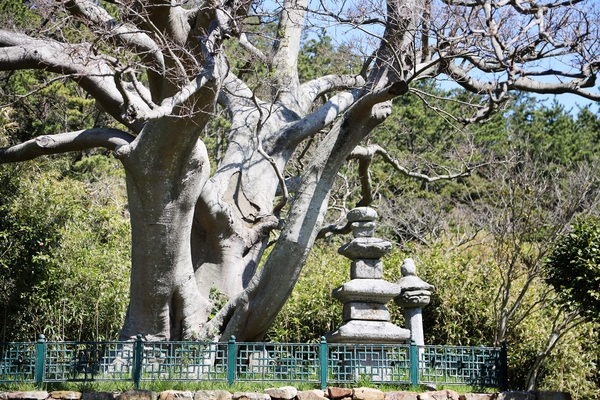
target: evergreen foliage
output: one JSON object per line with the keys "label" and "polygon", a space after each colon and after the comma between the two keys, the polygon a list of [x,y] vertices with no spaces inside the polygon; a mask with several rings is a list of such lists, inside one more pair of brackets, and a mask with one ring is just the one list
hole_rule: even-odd
{"label": "evergreen foliage", "polygon": [[577,309],[589,319],[600,323],[600,222],[597,217],[588,217],[577,220],[573,227],[572,231],[562,236],[551,252],[545,265],[546,281],[555,288],[558,294],[558,301],[569,308]]}

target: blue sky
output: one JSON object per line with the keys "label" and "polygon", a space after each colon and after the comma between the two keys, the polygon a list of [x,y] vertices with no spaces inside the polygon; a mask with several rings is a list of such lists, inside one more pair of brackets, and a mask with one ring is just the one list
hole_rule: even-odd
{"label": "blue sky", "polygon": [[572,115],[576,115],[579,111],[579,107],[583,107],[587,105],[591,105],[591,111],[598,113],[598,103],[589,100],[582,97],[570,94],[564,94],[562,95],[537,95],[535,96],[541,100],[544,100],[550,104],[556,99],[559,103],[563,105],[567,111],[570,111]]}

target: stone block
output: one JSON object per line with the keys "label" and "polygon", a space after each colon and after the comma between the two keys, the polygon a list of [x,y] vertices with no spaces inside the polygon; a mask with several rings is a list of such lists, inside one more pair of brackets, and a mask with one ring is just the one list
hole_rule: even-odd
{"label": "stone block", "polygon": [[115,394],[111,392],[86,392],[82,394],[82,399],[85,400],[114,400],[115,396]]}
{"label": "stone block", "polygon": [[392,392],[386,392],[385,395],[385,400],[419,400],[418,395],[419,397],[419,394],[415,392],[399,392],[396,391]]}
{"label": "stone block", "polygon": [[375,231],[377,224],[374,222],[353,222],[351,225],[352,232],[354,238],[365,237],[374,237]]}
{"label": "stone block", "polygon": [[503,392],[499,394],[497,399],[500,400],[536,400],[535,394],[530,392],[518,391],[510,391],[508,392]]}
{"label": "stone block", "polygon": [[572,397],[570,393],[566,392],[557,392],[543,391],[539,391],[537,392],[536,393],[536,400],[572,400]]}
{"label": "stone block", "polygon": [[351,263],[350,274],[352,279],[382,279],[383,275],[383,262],[378,259],[356,259]]}
{"label": "stone block", "polygon": [[166,390],[168,391],[164,391],[159,394],[159,400],[193,400],[194,398],[194,394],[190,391],[189,391],[188,391]]}
{"label": "stone block", "polygon": [[372,221],[377,220],[378,216],[377,212],[373,209],[369,207],[356,207],[348,212],[347,217],[348,222]]}
{"label": "stone block", "polygon": [[367,259],[378,259],[390,252],[392,248],[392,244],[388,241],[378,238],[359,237],[342,246],[338,249],[338,253],[352,260],[360,258]]}
{"label": "stone block", "polygon": [[328,397],[333,400],[334,399],[342,399],[346,397],[352,397],[353,392],[352,389],[343,388],[337,387],[329,387],[328,390]]}
{"label": "stone block", "polygon": [[159,395],[155,392],[147,390],[129,390],[125,392],[120,394],[116,398],[116,400],[157,400]]}
{"label": "stone block", "polygon": [[48,398],[50,394],[46,391],[24,391],[26,392],[21,392],[9,393],[7,397],[7,399],[17,399],[38,400],[44,400]]}
{"label": "stone block", "polygon": [[78,392],[70,391],[52,391],[49,396],[53,399],[75,400],[80,400],[82,397],[82,393]]}
{"label": "stone block", "polygon": [[306,391],[299,391],[296,396],[298,400],[324,400],[326,399],[325,394],[325,392],[321,390],[308,390]]}
{"label": "stone block", "polygon": [[387,308],[383,304],[375,303],[351,302],[344,305],[343,312],[343,321],[346,322],[352,320],[361,320],[384,321],[390,321],[390,314]]}
{"label": "stone block", "polygon": [[389,322],[377,321],[368,321],[354,320],[345,323],[336,330],[325,335],[326,338],[329,343],[354,343],[377,344],[382,344],[405,343],[410,337],[410,330],[401,328]]}
{"label": "stone block", "polygon": [[379,279],[353,279],[332,291],[332,296],[344,304],[351,302],[364,302],[385,304],[400,293],[399,285]]}
{"label": "stone block", "polygon": [[401,294],[394,299],[395,303],[400,307],[404,308],[408,308],[423,307],[429,304],[431,296],[431,291],[425,290],[414,290],[406,291],[402,290]]}
{"label": "stone block", "polygon": [[266,394],[267,394],[273,399],[277,399],[290,400],[295,398],[298,392],[296,388],[292,386],[286,386],[278,388],[269,388],[264,390]]}
{"label": "stone block", "polygon": [[498,395],[497,393],[468,393],[466,394],[461,394],[459,398],[461,400],[496,400]]}
{"label": "stone block", "polygon": [[408,275],[401,278],[397,282],[403,291],[421,290],[425,290],[430,291],[435,289],[436,287],[424,281],[417,276],[413,275]]}
{"label": "stone block", "polygon": [[232,396],[232,400],[271,400],[271,398],[268,394],[264,393],[246,392],[235,392]]}
{"label": "stone block", "polygon": [[353,392],[353,400],[384,400],[385,396],[383,391],[377,389],[361,387],[362,388],[355,388]]}
{"label": "stone block", "polygon": [[459,400],[460,395],[456,391],[450,390],[439,390],[437,391],[432,391],[420,394],[419,397],[420,400]]}
{"label": "stone block", "polygon": [[229,391],[225,390],[199,390],[194,393],[194,400],[232,400],[232,395]]}

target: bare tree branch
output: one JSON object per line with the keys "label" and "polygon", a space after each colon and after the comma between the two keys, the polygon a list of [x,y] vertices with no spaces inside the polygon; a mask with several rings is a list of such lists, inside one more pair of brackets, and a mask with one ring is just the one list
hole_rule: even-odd
{"label": "bare tree branch", "polygon": [[125,23],[120,23],[107,13],[105,9],[88,0],[69,0],[66,5],[67,10],[80,19],[93,31],[100,37],[104,37],[108,40],[120,45],[124,46],[141,57],[142,62],[146,64],[150,90],[153,96],[153,101],[158,101],[162,86],[162,82],[166,73],[166,67],[163,52],[156,42],[144,31],[131,24]]}
{"label": "bare tree branch", "polygon": [[351,233],[352,229],[351,228],[351,223],[347,222],[344,226],[332,224],[322,228],[318,233],[316,239],[323,239],[331,235],[331,234],[338,235],[346,234]]}
{"label": "bare tree branch", "polygon": [[273,214],[278,218],[281,211],[287,203],[289,196],[282,171],[278,168],[277,164],[273,158],[265,152],[262,145],[261,134],[262,129],[265,119],[262,107],[257,98],[254,95],[252,99],[258,112],[259,116],[257,120],[256,134],[257,138],[256,142],[257,144],[257,150],[267,161],[273,169],[279,182],[279,186],[282,190],[281,198],[273,209]]}
{"label": "bare tree branch", "polygon": [[371,160],[376,155],[381,156],[385,162],[393,166],[395,170],[399,172],[405,176],[422,180],[426,182],[434,182],[440,180],[444,180],[453,179],[470,176],[473,169],[474,168],[465,166],[465,171],[453,174],[448,174],[432,176],[428,176],[428,175],[410,171],[404,167],[384,149],[378,145],[370,145],[365,147],[359,146],[355,148],[355,149],[348,158],[350,159],[367,160]]}
{"label": "bare tree branch", "polygon": [[585,318],[580,316],[578,312],[567,312],[563,310],[559,310],[553,322],[551,333],[547,340],[543,349],[538,353],[532,366],[529,371],[526,383],[526,390],[531,391],[535,391],[537,384],[537,379],[542,366],[560,340],[573,329],[584,322],[585,322]]}
{"label": "bare tree branch", "polygon": [[251,43],[248,39],[246,33],[241,33],[239,37],[239,43],[242,48],[248,52],[251,56],[255,58],[260,62],[264,64],[270,64],[270,61],[265,54]]}
{"label": "bare tree branch", "polygon": [[282,133],[273,144],[273,148],[289,148],[295,146],[303,140],[311,136],[332,123],[358,100],[364,93],[360,89],[347,92],[343,92],[334,96],[317,110],[309,115],[289,126]]}
{"label": "bare tree branch", "polygon": [[306,4],[309,0],[284,0],[272,52],[271,70],[273,87],[272,92],[275,99],[286,107],[295,112],[301,113],[301,108],[298,102],[299,81],[297,67],[298,54],[304,22]]}
{"label": "bare tree branch", "polygon": [[175,108],[182,105],[200,90],[206,86],[210,82],[215,82],[218,78],[215,76],[216,68],[213,62],[213,65],[209,65],[207,70],[198,76],[187,85],[180,90],[177,94],[172,97],[164,99],[158,107],[146,112],[137,113],[132,117],[140,121],[146,121],[163,117],[172,114]]}
{"label": "bare tree branch", "polygon": [[595,73],[585,78],[577,78],[567,82],[544,82],[536,81],[527,77],[521,77],[517,78],[512,81],[486,82],[475,79],[469,75],[461,68],[453,62],[446,63],[446,71],[457,83],[470,92],[481,94],[490,94],[494,93],[499,95],[495,102],[501,100],[509,90],[517,90],[545,94],[564,94],[566,93],[575,94],[593,101],[600,101],[600,95],[583,89],[594,86],[596,80]]}
{"label": "bare tree branch", "polygon": [[[114,81],[114,70],[110,64],[113,60],[100,56],[96,56],[92,48],[86,44],[65,44],[49,39],[36,39],[20,33],[0,29],[0,70],[31,69],[38,69],[70,76],[85,90],[97,100],[104,110],[136,132],[141,130],[142,125],[134,123],[123,118],[121,106],[124,100]],[[146,103],[137,95],[133,89],[123,87],[122,90],[127,90],[129,100],[140,110],[148,109]]]}
{"label": "bare tree branch", "polygon": [[305,102],[303,108],[308,109],[311,104],[318,98],[324,94],[332,91],[353,89],[362,87],[365,82],[363,76],[343,75],[327,75],[316,79],[301,85],[300,90],[302,100]]}
{"label": "bare tree branch", "polygon": [[[236,77],[233,73],[229,72],[223,83],[223,89],[219,94],[219,99],[218,97],[219,104],[228,109],[231,114],[241,110],[254,107],[254,102],[255,96],[252,90],[240,79]],[[262,100],[260,104],[266,104]]]}
{"label": "bare tree branch", "polygon": [[118,22],[103,8],[88,0],[69,0],[66,4],[66,9],[79,18],[89,27],[93,29],[103,36],[120,44],[128,47],[137,54],[141,55],[142,59],[151,60],[152,69],[158,73],[165,73],[164,57],[160,48],[156,42],[145,32],[130,24]]}
{"label": "bare tree branch", "polygon": [[30,160],[40,156],[87,149],[97,147],[103,147],[111,150],[115,150],[120,146],[125,146],[132,142],[136,137],[120,130],[108,128],[94,128],[85,130],[54,135],[48,135],[40,136],[23,143],[13,146],[0,149],[0,163],[16,162]]}

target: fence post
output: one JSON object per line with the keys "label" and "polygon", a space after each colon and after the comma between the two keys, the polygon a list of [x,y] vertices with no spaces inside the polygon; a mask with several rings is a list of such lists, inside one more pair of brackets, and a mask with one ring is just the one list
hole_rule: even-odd
{"label": "fence post", "polygon": [[143,350],[143,346],[142,335],[138,334],[135,341],[134,350],[134,360],[133,377],[134,385],[135,389],[139,389],[139,385],[141,380],[142,370]]}
{"label": "fence post", "polygon": [[228,342],[227,359],[227,380],[229,385],[233,384],[235,380],[236,370],[236,359],[237,355],[235,339],[236,339],[234,335],[231,335]]}
{"label": "fence post", "polygon": [[499,354],[499,362],[498,381],[500,391],[504,392],[508,390],[508,354],[506,340],[503,340],[501,346]]}
{"label": "fence post", "polygon": [[45,370],[46,347],[45,338],[44,334],[40,334],[37,341],[36,346],[35,378],[37,389],[41,389],[43,382]]}
{"label": "fence post", "polygon": [[419,378],[419,368],[418,351],[418,347],[414,339],[410,343],[410,374],[411,384],[414,389],[418,386]]}
{"label": "fence post", "polygon": [[321,390],[325,390],[327,385],[328,369],[327,361],[328,357],[328,348],[326,338],[322,335],[320,342],[319,352],[320,370],[320,376]]}

